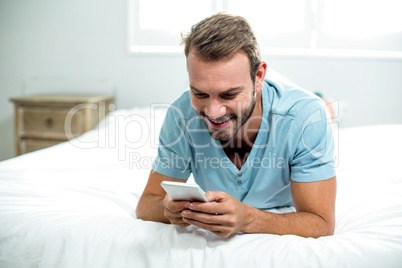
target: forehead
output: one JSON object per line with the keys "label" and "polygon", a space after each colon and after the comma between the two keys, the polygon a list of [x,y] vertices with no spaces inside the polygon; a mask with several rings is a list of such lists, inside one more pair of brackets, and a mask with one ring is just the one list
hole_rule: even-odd
{"label": "forehead", "polygon": [[249,60],[245,53],[241,51],[235,53],[231,56],[217,61],[207,60],[197,56],[194,53],[190,52],[187,58],[187,66],[189,77],[190,86],[199,90],[207,92],[208,91],[223,91],[230,88],[241,87],[246,87],[252,83],[250,75],[250,69]]}

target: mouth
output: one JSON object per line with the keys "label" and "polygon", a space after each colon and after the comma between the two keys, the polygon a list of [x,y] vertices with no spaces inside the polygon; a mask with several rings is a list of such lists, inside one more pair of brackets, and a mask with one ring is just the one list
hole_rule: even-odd
{"label": "mouth", "polygon": [[230,122],[232,119],[233,118],[228,118],[225,120],[218,120],[220,121],[209,119],[211,118],[207,118],[209,123],[212,128],[217,129],[222,129],[228,126]]}

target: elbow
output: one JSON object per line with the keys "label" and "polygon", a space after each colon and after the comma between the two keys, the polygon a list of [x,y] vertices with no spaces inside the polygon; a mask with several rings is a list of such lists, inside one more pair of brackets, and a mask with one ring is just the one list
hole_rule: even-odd
{"label": "elbow", "polygon": [[324,236],[332,236],[334,235],[335,227],[335,222],[334,222],[330,224],[326,224],[328,225],[327,230],[327,234]]}
{"label": "elbow", "polygon": [[138,205],[135,212],[136,218],[137,219],[145,221],[156,221],[155,218],[154,220],[150,214],[151,213],[146,213],[146,209]]}
{"label": "elbow", "polygon": [[325,233],[327,233],[323,236],[333,236],[335,231],[335,217],[334,212],[329,219],[325,221],[326,225]]}
{"label": "elbow", "polygon": [[318,237],[333,236],[334,234],[334,228],[328,228],[324,230],[323,230],[322,234],[317,237],[318,239]]}
{"label": "elbow", "polygon": [[321,228],[315,230],[315,232],[313,232],[313,234],[305,236],[303,237],[307,238],[309,237],[313,238],[317,238],[329,236],[333,236],[334,234],[334,227],[330,226]]}
{"label": "elbow", "polygon": [[136,213],[136,218],[145,221],[167,222],[165,217],[162,203],[163,197],[156,195],[143,195],[140,199],[137,206],[135,213]]}
{"label": "elbow", "polygon": [[335,214],[333,211],[332,213],[324,214],[325,215],[315,214],[320,217],[322,221],[321,222],[321,232],[320,237],[327,236],[333,236],[335,231]]}
{"label": "elbow", "polygon": [[334,235],[335,227],[335,221],[331,222],[329,222],[325,221],[325,225],[321,228],[321,232],[315,238],[327,236],[332,236]]}
{"label": "elbow", "polygon": [[332,236],[334,235],[335,227],[335,219],[327,220],[323,217],[317,214],[321,219],[321,223],[316,226],[314,233],[311,237],[316,238],[328,236]]}
{"label": "elbow", "polygon": [[136,218],[142,220],[146,221],[147,219],[146,210],[144,209],[143,198],[141,197],[137,205],[135,212]]}
{"label": "elbow", "polygon": [[137,220],[138,219],[144,220],[141,213],[138,208],[137,208],[135,212]]}
{"label": "elbow", "polygon": [[136,218],[139,219],[144,220],[143,215],[141,212],[140,204],[139,202],[135,211]]}

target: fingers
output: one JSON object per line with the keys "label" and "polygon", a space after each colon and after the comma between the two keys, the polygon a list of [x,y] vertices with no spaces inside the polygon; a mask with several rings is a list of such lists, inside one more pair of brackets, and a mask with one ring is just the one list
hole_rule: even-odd
{"label": "fingers", "polygon": [[221,214],[226,214],[226,209],[224,205],[217,203],[205,203],[197,202],[193,202],[188,205],[188,210],[193,211],[199,212],[216,215]]}
{"label": "fingers", "polygon": [[228,196],[225,192],[215,191],[209,191],[205,194],[209,202],[218,202],[224,199]]}
{"label": "fingers", "polygon": [[189,207],[190,202],[186,201],[173,201],[170,197],[169,195],[166,195],[163,201],[163,204],[165,208],[172,212],[179,212]]}
{"label": "fingers", "polygon": [[178,226],[185,227],[189,225],[189,224],[184,221],[180,213],[181,212],[175,212],[173,213],[166,209],[164,211],[164,216],[169,220],[171,224],[180,225]]}
{"label": "fingers", "polygon": [[[231,227],[226,225],[218,224],[205,223],[200,221],[189,218],[184,218],[183,216],[183,220],[187,223],[201,228],[212,232],[219,236],[223,237],[227,237],[231,235],[233,233]],[[214,216],[216,215],[210,215],[213,217],[221,217],[221,215]]]}
{"label": "fingers", "polygon": [[166,205],[166,209],[167,209],[172,212],[180,212],[188,208],[190,203],[191,202],[185,201],[168,201]]}
{"label": "fingers", "polygon": [[207,198],[210,202],[173,201],[167,194],[163,201],[164,211],[164,215],[170,222],[170,223],[184,227],[191,224],[212,232],[220,236],[225,237],[229,236],[237,231],[235,212],[236,204],[234,203],[235,199],[223,192],[207,192],[206,194]]}
{"label": "fingers", "polygon": [[174,201],[167,195],[166,195],[163,201],[164,210],[163,211],[164,215],[170,222],[172,224],[178,225],[182,227],[188,226],[189,224],[183,221],[181,214],[182,211],[188,207],[189,203],[190,202],[184,201]]}
{"label": "fingers", "polygon": [[214,202],[192,202],[187,205],[189,210],[196,211],[211,214],[223,214],[232,213],[233,211],[233,206],[232,202],[224,202],[229,200],[230,199],[223,195],[219,195],[214,192],[208,192],[208,194],[207,198],[211,198],[213,200],[218,200]]}
{"label": "fingers", "polygon": [[184,221],[189,220],[194,220],[198,222],[214,225],[223,225],[231,227],[235,225],[235,223],[230,216],[226,215],[221,215],[202,213],[189,210],[185,210],[181,212],[181,216],[182,216]]}
{"label": "fingers", "polygon": [[227,237],[235,233],[240,229],[242,222],[241,220],[245,215],[242,208],[243,204],[237,199],[223,192],[206,192],[207,199],[211,202],[191,202],[188,206],[188,210],[183,210],[181,213],[184,222],[197,226],[203,229],[208,230],[222,237]]}

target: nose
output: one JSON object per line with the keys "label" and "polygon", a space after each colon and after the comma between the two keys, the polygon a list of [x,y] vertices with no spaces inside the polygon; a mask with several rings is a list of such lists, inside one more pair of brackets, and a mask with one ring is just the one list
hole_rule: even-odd
{"label": "nose", "polygon": [[226,107],[218,100],[214,99],[210,99],[208,104],[206,105],[205,110],[204,110],[207,116],[212,119],[216,119],[218,118],[226,115]]}

